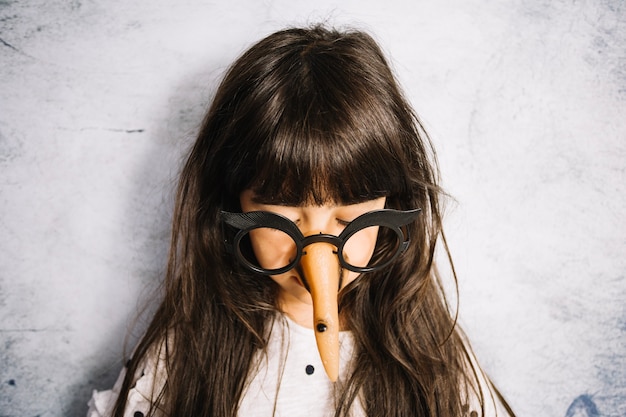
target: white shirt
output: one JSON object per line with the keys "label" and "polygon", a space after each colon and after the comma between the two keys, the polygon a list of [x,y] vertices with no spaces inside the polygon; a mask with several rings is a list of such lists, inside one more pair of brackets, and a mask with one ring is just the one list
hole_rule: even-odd
{"label": "white shirt", "polygon": [[[317,348],[313,329],[309,329],[299,325],[283,315],[278,315],[272,329],[266,354],[260,350],[255,359],[251,373],[252,377],[243,393],[239,411],[239,416],[252,417],[326,417],[333,416],[335,411],[335,384],[340,384],[350,365],[353,348],[353,340],[350,332],[340,332],[340,377],[336,383],[331,383],[325,372]],[[144,366],[140,366],[135,376],[136,384],[130,391],[124,417],[134,417],[147,414],[151,404],[152,390],[163,385],[164,369],[163,359],[148,355]],[[125,375],[125,368],[112,389],[100,392],[95,390],[89,404],[88,417],[109,417],[116,401]],[[365,416],[357,400],[353,406],[354,417]]]}
{"label": "white shirt", "polygon": [[[314,331],[297,324],[285,316],[279,316],[274,323],[266,355],[260,353],[255,360],[260,372],[251,372],[253,377],[242,397],[239,413],[240,416],[312,417],[316,416],[323,417],[333,416],[336,409],[335,398],[336,389],[345,378],[351,365],[351,357],[353,350],[353,339],[350,332],[340,332],[340,375],[338,381],[334,383],[328,379],[316,346]],[[354,417],[365,415],[357,400],[353,406]]]}
{"label": "white shirt", "polygon": [[[355,346],[351,332],[340,332],[340,373],[338,381],[333,383],[329,380],[324,370],[316,345],[314,331],[299,325],[283,315],[278,315],[273,326],[266,354],[260,350],[255,358],[250,372],[251,378],[242,396],[238,415],[244,417],[326,417],[333,416],[336,409],[335,403],[336,399],[335,395],[352,366],[359,366],[350,360]],[[143,366],[139,366],[134,378],[136,382],[129,392],[124,417],[137,417],[146,416],[150,408],[153,389],[156,396],[163,385],[165,376],[164,359],[162,355],[147,355]],[[126,369],[123,369],[113,389],[99,392],[95,390],[89,404],[88,417],[110,417],[125,375]],[[499,402],[492,399],[490,395],[490,385],[479,373],[479,381],[485,397],[485,417],[509,415],[500,409]],[[466,416],[480,415],[480,405],[477,398],[471,398]],[[351,413],[355,417],[366,416],[358,398],[352,405]],[[157,412],[155,416],[160,417],[164,414]],[[473,357],[473,366],[478,367]]]}

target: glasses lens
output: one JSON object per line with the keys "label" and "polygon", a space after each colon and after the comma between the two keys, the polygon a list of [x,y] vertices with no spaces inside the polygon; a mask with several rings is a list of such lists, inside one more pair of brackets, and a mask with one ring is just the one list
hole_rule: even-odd
{"label": "glasses lens", "polygon": [[245,263],[257,270],[261,270],[270,272],[287,266],[296,258],[297,246],[293,239],[286,233],[280,230],[269,228],[257,228],[249,231],[243,236],[239,242],[239,249]]}
{"label": "glasses lens", "polygon": [[348,264],[357,268],[377,268],[385,265],[395,257],[401,244],[401,238],[398,234],[395,229],[384,226],[374,226],[362,229],[347,239],[346,243],[343,247],[343,258]]}

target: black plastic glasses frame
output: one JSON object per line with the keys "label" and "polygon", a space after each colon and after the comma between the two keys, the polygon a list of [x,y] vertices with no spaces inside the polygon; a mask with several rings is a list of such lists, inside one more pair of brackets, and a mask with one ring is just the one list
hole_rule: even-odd
{"label": "black plastic glasses frame", "polygon": [[[297,225],[289,219],[279,214],[265,211],[256,211],[244,213],[221,212],[220,216],[223,223],[239,230],[231,241],[227,237],[224,242],[228,252],[234,255],[239,262],[251,271],[266,275],[277,275],[293,269],[299,262],[303,254],[305,254],[304,248],[312,243],[323,242],[330,243],[336,247],[340,265],[351,271],[361,273],[370,272],[387,266],[409,247],[410,239],[408,228],[404,234],[402,227],[417,219],[421,209],[415,209],[403,211],[390,209],[383,209],[368,212],[361,215],[346,225],[345,229],[337,236],[321,233],[316,235],[304,236]],[[296,254],[294,259],[285,267],[274,269],[264,269],[250,262],[241,252],[240,242],[250,231],[258,228],[270,228],[279,230],[290,236],[296,245]],[[386,262],[375,266],[359,267],[350,264],[343,258],[343,248],[349,238],[361,230],[373,226],[384,226],[394,231],[398,237],[400,243],[395,252]]]}

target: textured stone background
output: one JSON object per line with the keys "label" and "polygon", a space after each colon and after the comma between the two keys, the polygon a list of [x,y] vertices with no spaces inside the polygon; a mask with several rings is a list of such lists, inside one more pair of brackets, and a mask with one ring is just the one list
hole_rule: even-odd
{"label": "textured stone background", "polygon": [[162,275],[167,245],[173,183],[180,164],[223,68],[251,42],[281,26],[326,20],[337,25],[350,24],[372,31],[390,55],[405,90],[433,136],[441,160],[444,184],[454,198],[448,207],[448,234],[460,279],[461,321],[474,343],[479,358],[521,416],[626,416],[626,173],[626,7],[621,0],[570,1],[530,0],[386,1],[317,1],[315,6],[286,0],[233,2],[142,0],[0,0],[0,417],[83,416],[92,388],[108,389],[119,371],[125,335],[131,343],[144,324],[133,319]]}

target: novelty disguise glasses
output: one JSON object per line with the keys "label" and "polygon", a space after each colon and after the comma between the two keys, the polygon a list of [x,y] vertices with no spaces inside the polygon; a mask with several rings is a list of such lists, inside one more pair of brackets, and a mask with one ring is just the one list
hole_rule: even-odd
{"label": "novelty disguise glasses", "polygon": [[[229,253],[234,254],[238,261],[251,271],[267,275],[278,275],[293,269],[299,262],[307,245],[319,242],[326,242],[336,246],[340,267],[359,273],[370,272],[385,267],[406,250],[410,242],[408,229],[403,233],[403,227],[417,219],[421,209],[403,211],[388,209],[367,212],[348,223],[338,236],[322,233],[305,237],[294,222],[283,216],[272,212],[260,211],[241,213],[221,212],[222,223],[239,231],[225,239],[226,248]],[[286,252],[286,256],[277,258],[275,264],[262,266],[255,257],[250,240],[250,234],[264,232],[268,244],[278,252]],[[378,227],[376,249],[370,258],[362,261],[354,260],[356,248],[360,248],[359,241],[369,233],[375,232]]]}

